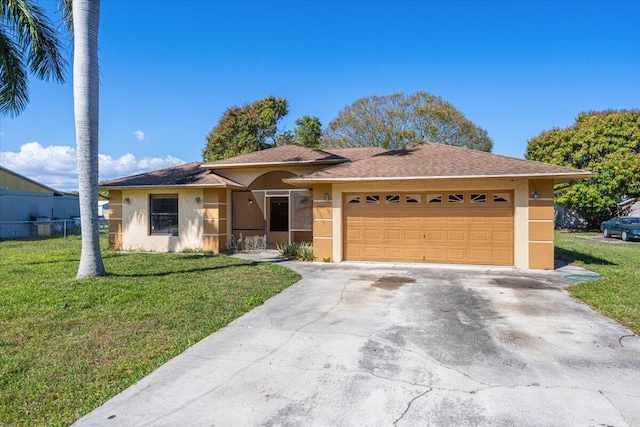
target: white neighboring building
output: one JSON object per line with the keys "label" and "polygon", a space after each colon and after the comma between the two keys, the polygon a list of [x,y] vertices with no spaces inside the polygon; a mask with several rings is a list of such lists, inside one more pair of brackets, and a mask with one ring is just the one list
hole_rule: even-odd
{"label": "white neighboring building", "polygon": [[107,212],[108,214],[109,206],[109,201],[107,200],[102,200],[98,202],[98,214],[101,219],[106,217]]}

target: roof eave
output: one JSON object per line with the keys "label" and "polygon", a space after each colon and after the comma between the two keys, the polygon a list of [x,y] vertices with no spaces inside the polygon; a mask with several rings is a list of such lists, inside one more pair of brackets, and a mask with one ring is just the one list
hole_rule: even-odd
{"label": "roof eave", "polygon": [[200,168],[210,170],[212,170],[242,168],[252,168],[276,166],[312,165],[316,165],[338,164],[347,162],[350,160],[345,158],[346,159],[341,159],[322,161],[312,160],[314,161],[299,161],[277,162],[249,163],[216,165],[204,164],[200,166]]}
{"label": "roof eave", "polygon": [[150,189],[157,188],[155,189],[166,188],[218,188],[241,189],[245,189],[246,187],[241,185],[221,184],[175,184],[173,185],[104,185],[100,185],[99,188],[101,190],[112,190],[135,189]]}
{"label": "roof eave", "polygon": [[400,177],[396,176],[384,177],[356,177],[324,178],[310,178],[298,177],[283,179],[283,182],[293,185],[303,185],[342,182],[365,182],[388,181],[426,180],[461,179],[512,179],[516,178],[539,179],[553,179],[557,182],[561,182],[570,181],[595,177],[596,173],[588,172],[572,173],[530,174],[515,174],[493,175],[474,175],[452,176],[410,176]]}

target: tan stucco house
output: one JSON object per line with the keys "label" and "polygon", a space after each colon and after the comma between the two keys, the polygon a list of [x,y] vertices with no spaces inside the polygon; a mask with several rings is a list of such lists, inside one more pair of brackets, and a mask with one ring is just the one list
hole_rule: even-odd
{"label": "tan stucco house", "polygon": [[347,260],[392,261],[502,265],[536,269],[552,269],[554,265],[554,184],[594,176],[591,172],[426,142],[396,151],[386,151],[375,148],[313,149],[297,145],[287,145],[209,163],[192,163],[101,183],[101,189],[110,191],[110,243],[113,248],[123,250],[178,251],[195,248],[223,253],[233,238],[256,235],[265,236],[267,243],[312,241],[316,260],[337,262]]}

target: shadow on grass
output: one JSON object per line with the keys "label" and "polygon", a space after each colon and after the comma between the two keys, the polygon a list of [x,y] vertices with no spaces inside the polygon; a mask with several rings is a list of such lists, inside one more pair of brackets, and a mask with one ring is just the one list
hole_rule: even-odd
{"label": "shadow on grass", "polygon": [[197,268],[176,270],[161,272],[137,273],[129,274],[108,272],[107,276],[110,277],[164,277],[176,274],[180,274],[189,273],[210,271],[234,268],[243,267],[251,267],[260,264],[259,262],[250,262],[244,263],[210,266]]}
{"label": "shadow on grass", "polygon": [[580,261],[586,265],[618,265],[607,260],[589,255],[584,253],[565,249],[557,247],[555,249],[555,257],[558,259],[568,263],[572,263],[576,261]]}
{"label": "shadow on grass", "polygon": [[[48,264],[69,263],[73,262],[78,263],[80,262],[80,255],[72,258],[58,259],[54,259],[42,261],[30,261],[11,263],[17,265],[39,265]],[[110,258],[114,258],[119,257],[127,255],[123,253],[115,253],[102,252],[102,259],[105,260]]]}
{"label": "shadow on grass", "polygon": [[[80,263],[80,254],[77,257],[53,260],[37,261],[31,261],[11,263],[15,265],[41,265],[46,264],[69,263],[71,262]],[[192,254],[170,253],[158,253],[159,255],[174,256],[180,256],[182,259],[187,260],[207,258],[212,258],[220,255],[218,254],[204,254],[198,253]],[[150,253],[124,252],[108,251],[102,250],[102,259],[104,260],[139,254],[147,255]]]}

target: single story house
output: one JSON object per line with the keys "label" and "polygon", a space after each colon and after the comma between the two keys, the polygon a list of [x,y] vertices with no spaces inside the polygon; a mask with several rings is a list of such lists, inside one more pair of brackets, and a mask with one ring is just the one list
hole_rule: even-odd
{"label": "single story house", "polygon": [[316,149],[295,145],[286,145],[203,164],[196,162],[101,183],[101,189],[110,191],[110,243],[113,248],[124,250],[177,251],[196,248],[218,252],[224,252],[233,237],[257,235],[266,236],[267,243],[312,241],[316,260],[338,262],[346,260],[395,261],[503,265],[535,269],[554,269],[554,184],[595,176],[591,172],[433,143],[426,142],[398,150],[386,151],[375,148]]}

